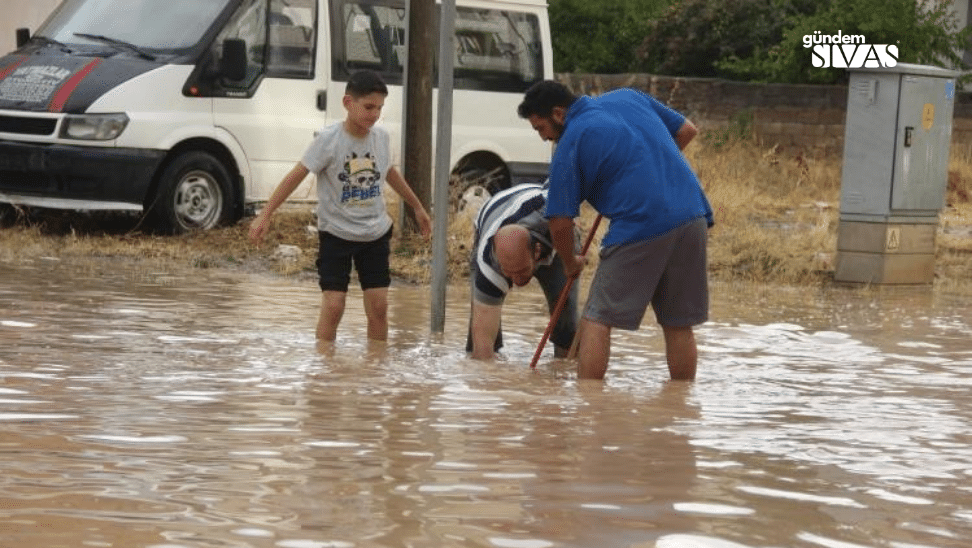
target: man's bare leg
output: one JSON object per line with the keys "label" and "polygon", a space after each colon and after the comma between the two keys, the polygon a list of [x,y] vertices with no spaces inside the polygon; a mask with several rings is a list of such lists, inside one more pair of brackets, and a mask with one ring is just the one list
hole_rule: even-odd
{"label": "man's bare leg", "polygon": [[692,326],[686,327],[663,327],[666,347],[666,357],[672,380],[694,380],[696,375],[698,352]]}
{"label": "man's bare leg", "polygon": [[578,351],[579,360],[578,367],[578,379],[604,379],[610,356],[610,345],[611,327],[583,318],[580,325]]}

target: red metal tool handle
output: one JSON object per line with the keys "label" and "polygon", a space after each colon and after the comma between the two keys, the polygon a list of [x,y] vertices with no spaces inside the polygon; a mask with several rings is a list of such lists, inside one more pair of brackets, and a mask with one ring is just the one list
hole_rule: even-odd
{"label": "red metal tool handle", "polygon": [[[530,368],[534,369],[538,361],[544,347],[552,332],[554,326],[559,318],[573,284],[577,277],[576,275],[568,279],[551,314],[550,320],[536,351],[530,364]],[[581,251],[581,255],[586,255],[593,238],[603,216],[599,214],[596,218],[589,232]]]}

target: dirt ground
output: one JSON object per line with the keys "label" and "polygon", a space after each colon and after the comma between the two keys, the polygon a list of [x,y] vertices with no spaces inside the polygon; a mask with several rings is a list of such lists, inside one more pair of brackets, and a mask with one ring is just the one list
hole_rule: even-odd
{"label": "dirt ground", "polygon": [[[245,218],[234,225],[213,230],[175,236],[157,235],[143,229],[137,216],[131,214],[33,210],[7,219],[0,231],[0,263],[10,264],[39,257],[74,259],[122,258],[137,262],[158,263],[195,268],[226,268],[250,272],[316,279],[317,236],[312,209],[292,207],[274,215],[272,229],[263,242],[255,246],[246,238],[251,218]],[[404,237],[396,226],[391,260],[393,277],[411,283],[423,283],[428,281],[431,264],[431,243],[418,236]],[[467,246],[454,233],[450,237],[450,278],[460,278],[465,275]]]}
{"label": "dirt ground", "polygon": [[[832,285],[840,201],[840,159],[761,146],[748,141],[714,145],[702,138],[700,146],[689,149],[688,159],[696,170],[715,213],[715,226],[709,231],[708,254],[710,280],[809,285]],[[144,229],[133,214],[19,210],[0,204],[0,266],[43,256],[68,259],[109,258],[195,268],[226,268],[316,280],[317,239],[313,209],[308,205],[287,205],[275,214],[270,234],[257,246],[246,239],[251,218],[245,218],[232,226],[177,236],[159,236]],[[972,296],[972,151],[953,151],[944,210],[940,211],[936,245],[936,289]],[[389,192],[388,211],[396,221],[391,260],[393,276],[402,282],[424,284],[431,279],[432,244],[418,236],[404,236],[399,218],[397,196]],[[466,279],[473,232],[470,212],[451,212],[447,235],[447,264],[450,281]],[[597,215],[585,203],[578,224],[585,235]],[[590,262],[580,282],[587,283],[597,264],[596,253],[589,253]],[[602,223],[592,249],[596,249],[609,223]]]}
{"label": "dirt ground", "polygon": [[[196,268],[221,268],[316,280],[317,239],[314,213],[308,208],[291,208],[275,214],[272,230],[263,243],[254,246],[247,239],[250,217],[232,226],[177,236],[156,235],[143,230],[136,215],[38,211],[7,221],[0,231],[0,263],[10,265],[40,257],[55,257],[66,260],[103,259],[123,259],[138,263]],[[837,217],[836,204],[816,203],[760,221],[758,230],[751,223],[744,229],[734,227],[732,222],[719,224],[709,233],[710,279],[727,281],[737,280],[776,283],[827,285],[833,283],[833,257]],[[949,207],[943,212],[937,240],[936,285],[950,292],[972,295],[972,204],[964,202],[958,207]],[[391,265],[393,276],[402,283],[428,284],[431,276],[432,243],[418,236],[404,236],[397,225],[392,243]],[[454,214],[448,233],[448,268],[450,281],[457,282],[467,277],[472,230],[468,216]],[[809,251],[794,252],[795,241],[805,245],[812,235],[818,242]],[[585,235],[595,215],[586,211],[579,223]],[[584,273],[586,283],[595,269],[595,255]],[[605,230],[602,223],[595,245]]]}

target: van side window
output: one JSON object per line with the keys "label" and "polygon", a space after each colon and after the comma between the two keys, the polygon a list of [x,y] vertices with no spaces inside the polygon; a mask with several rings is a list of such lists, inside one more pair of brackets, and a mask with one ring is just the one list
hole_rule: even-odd
{"label": "van side window", "polygon": [[269,77],[310,78],[314,76],[314,63],[316,47],[317,0],[271,0],[268,25],[267,70]]}
{"label": "van side window", "polygon": [[492,91],[519,92],[525,91],[531,84],[543,78],[543,64],[541,40],[538,18],[534,15],[503,10],[469,8],[461,7],[457,9],[455,28],[457,46],[454,64],[455,88],[460,89],[472,89]]}
{"label": "van side window", "polygon": [[228,89],[250,89],[258,80],[265,70],[265,57],[267,29],[267,0],[244,0],[240,7],[234,14],[232,18],[217,38],[215,45],[215,58],[220,58],[222,53],[222,45],[226,39],[235,38],[245,40],[247,47],[247,67],[245,79],[238,81],[220,81],[221,86]]}
{"label": "van side window", "polygon": [[400,83],[404,64],[406,43],[405,38],[406,15],[405,8],[373,4],[369,2],[348,2],[343,5],[341,23],[344,40],[344,58],[343,69],[348,73],[363,69],[371,69],[382,73],[388,83]]}
{"label": "van side window", "polygon": [[[537,15],[507,10],[459,7],[455,23],[456,41],[454,64],[455,89],[522,93],[532,84],[543,79],[543,51],[539,20]],[[335,46],[334,74],[346,76],[358,69],[372,69],[382,73],[388,83],[401,84],[406,47],[405,34],[405,9],[381,0],[344,1],[336,31],[341,35]]]}

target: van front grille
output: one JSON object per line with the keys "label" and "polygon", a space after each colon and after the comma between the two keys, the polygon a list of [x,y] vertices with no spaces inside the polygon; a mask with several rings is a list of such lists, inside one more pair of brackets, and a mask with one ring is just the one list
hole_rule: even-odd
{"label": "van front grille", "polygon": [[52,118],[37,118],[6,116],[0,116],[0,133],[9,133],[29,135],[50,135],[54,133],[57,124],[57,120]]}

